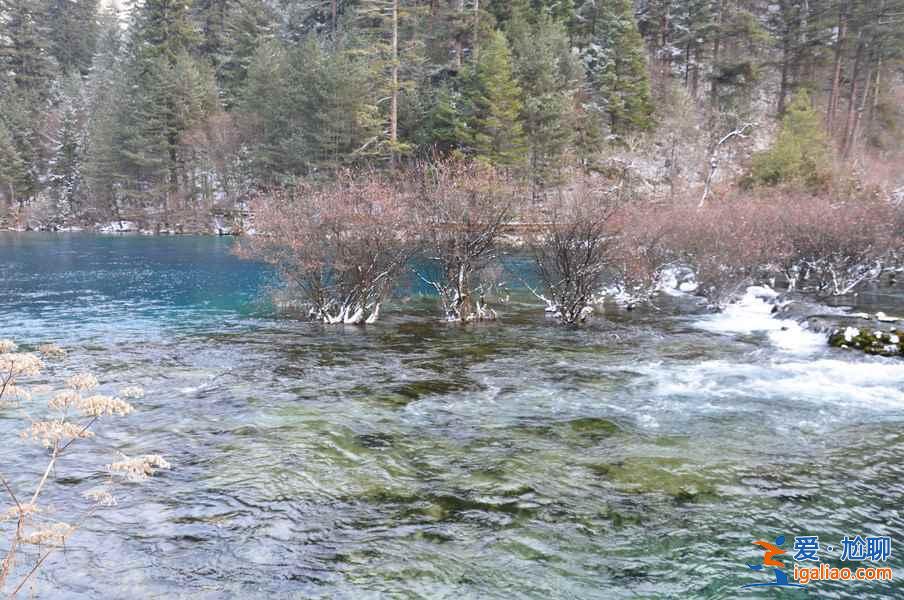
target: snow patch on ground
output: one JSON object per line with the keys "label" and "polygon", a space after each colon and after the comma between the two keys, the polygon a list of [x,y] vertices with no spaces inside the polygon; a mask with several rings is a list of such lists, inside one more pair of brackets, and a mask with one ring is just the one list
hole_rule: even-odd
{"label": "snow patch on ground", "polygon": [[132,221],[120,220],[118,221],[113,221],[107,224],[98,226],[98,232],[106,234],[135,233],[140,229],[136,223]]}
{"label": "snow patch on ground", "polygon": [[697,290],[698,286],[695,275],[691,270],[685,268],[675,267],[662,270],[660,277],[658,289],[662,292],[669,295],[676,296],[692,293]]}

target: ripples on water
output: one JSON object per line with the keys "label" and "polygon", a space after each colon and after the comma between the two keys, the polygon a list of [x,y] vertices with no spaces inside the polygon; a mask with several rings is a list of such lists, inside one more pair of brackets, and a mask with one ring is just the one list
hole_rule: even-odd
{"label": "ripples on water", "polygon": [[[165,453],[176,468],[153,480],[119,489],[119,505],[90,520],[45,572],[40,597],[200,597],[735,598],[741,585],[757,579],[743,564],[758,560],[752,540],[798,534],[819,535],[825,544],[858,533],[893,536],[891,566],[904,573],[901,503],[904,448],[904,362],[861,357],[808,344],[787,344],[773,332],[750,331],[739,318],[688,314],[686,306],[651,314],[610,313],[610,319],[580,331],[561,331],[523,298],[503,307],[503,323],[464,328],[437,323],[431,300],[414,296],[368,329],[334,328],[270,318],[254,298],[268,279],[259,267],[228,256],[229,241],[204,238],[113,238],[0,235],[0,336],[36,343],[54,339],[71,351],[54,373],[61,376],[82,368],[97,369],[112,391],[120,381],[144,386],[139,416],[102,425],[97,443],[84,444],[60,470],[65,476],[53,490],[59,505],[98,482],[90,470],[71,470],[76,463],[103,464],[113,454]],[[814,583],[811,588],[825,598],[896,598],[892,584]],[[0,446],[0,459],[20,482],[29,480],[29,452],[17,442]],[[904,313],[899,291],[874,304]],[[0,432],[11,437],[14,422],[0,420]]]}

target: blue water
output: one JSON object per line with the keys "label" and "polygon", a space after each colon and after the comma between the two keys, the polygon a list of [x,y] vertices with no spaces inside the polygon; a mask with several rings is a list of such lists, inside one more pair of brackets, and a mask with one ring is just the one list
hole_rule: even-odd
{"label": "blue water", "polygon": [[[84,490],[107,481],[103,466],[123,454],[164,453],[174,467],[145,482],[113,485],[118,505],[93,514],[41,571],[35,590],[40,598],[736,598],[771,592],[741,592],[740,585],[768,580],[745,566],[762,558],[751,541],[816,534],[827,544],[858,533],[892,536],[891,567],[904,574],[901,499],[904,495],[904,362],[865,357],[811,344],[786,344],[781,332],[738,329],[730,317],[704,316],[689,299],[663,303],[662,310],[625,313],[612,308],[606,317],[576,332],[560,329],[523,293],[498,307],[502,323],[465,328],[440,323],[436,302],[406,283],[381,323],[365,329],[321,326],[275,316],[264,293],[275,283],[266,268],[231,256],[231,239],[0,234],[0,336],[28,345],[54,340],[69,351],[35,385],[54,385],[74,372],[94,371],[106,393],[137,384],[147,390],[134,415],[101,423],[93,440],[78,443],[59,465],[46,499],[59,520],[81,521]],[[18,440],[22,413],[0,412],[0,470],[24,491],[33,486],[45,458],[41,449]],[[813,583],[807,592],[780,591],[785,598],[900,598],[899,583]],[[904,313],[899,291],[878,290],[867,298],[871,308]],[[824,552],[826,561],[839,565],[837,553]]]}

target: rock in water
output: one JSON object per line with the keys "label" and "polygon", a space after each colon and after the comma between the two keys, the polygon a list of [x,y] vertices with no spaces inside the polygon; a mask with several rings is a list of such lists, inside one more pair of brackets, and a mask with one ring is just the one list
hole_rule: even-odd
{"label": "rock in water", "polygon": [[850,326],[843,329],[837,329],[830,335],[829,344],[834,347],[859,350],[869,354],[885,356],[904,356],[904,332],[898,329],[887,331],[869,328],[859,328]]}

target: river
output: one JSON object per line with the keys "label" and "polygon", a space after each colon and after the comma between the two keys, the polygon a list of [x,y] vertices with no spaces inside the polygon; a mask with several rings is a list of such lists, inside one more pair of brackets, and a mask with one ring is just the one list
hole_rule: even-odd
{"label": "river", "polygon": [[[558,327],[522,292],[500,307],[501,322],[464,328],[439,322],[434,300],[412,291],[385,311],[381,323],[365,328],[329,327],[274,317],[263,297],[272,280],[265,268],[230,256],[231,239],[200,237],[99,237],[87,235],[0,234],[0,336],[26,345],[55,340],[69,355],[47,372],[52,381],[83,370],[96,372],[105,391],[138,384],[147,390],[134,415],[100,424],[97,439],[77,444],[61,464],[49,497],[61,513],[80,504],[80,492],[104,479],[96,470],[118,454],[163,453],[174,467],[145,482],[123,484],[115,490],[119,505],[97,512],[45,566],[36,588],[39,598],[736,598],[763,594],[739,586],[771,579],[746,567],[763,559],[753,540],[808,534],[836,547],[822,561],[840,566],[837,548],[844,535],[890,536],[897,582],[813,582],[808,591],[782,590],[786,598],[899,598],[904,568],[904,361],[831,350],[812,334],[778,328],[775,320],[743,306],[720,315],[706,314],[689,298],[669,299],[659,311],[612,312],[577,332]],[[40,451],[17,440],[21,422],[0,414],[0,469],[26,489],[40,465]],[[904,288],[864,295],[858,303],[904,313]]]}

